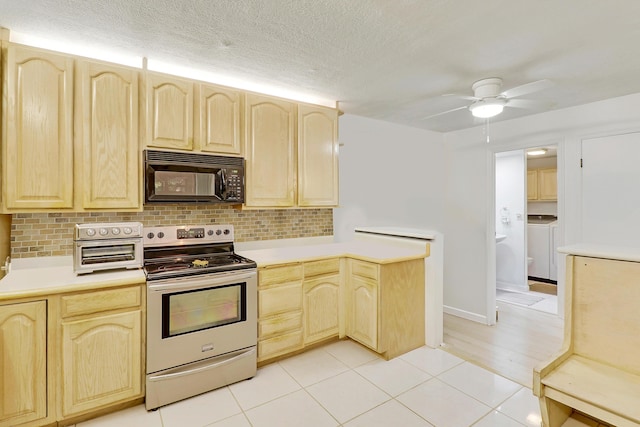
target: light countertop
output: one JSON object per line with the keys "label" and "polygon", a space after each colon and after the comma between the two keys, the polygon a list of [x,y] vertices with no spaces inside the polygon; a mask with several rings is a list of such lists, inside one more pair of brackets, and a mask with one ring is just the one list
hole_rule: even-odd
{"label": "light countertop", "polygon": [[142,269],[122,270],[115,270],[78,275],[73,272],[73,261],[72,256],[66,257],[43,257],[12,260],[11,271],[0,282],[0,300],[42,296],[65,292],[81,291],[109,287],[144,283],[146,279]]}
{"label": "light countertop", "polygon": [[260,266],[310,261],[320,259],[345,256],[362,260],[384,264],[422,258],[429,256],[429,248],[427,244],[421,249],[394,246],[362,241],[349,241],[351,242],[332,243],[313,245],[280,247],[267,249],[241,250],[235,251],[240,255],[253,260]]}
{"label": "light countertop", "polygon": [[564,254],[598,258],[637,262],[640,262],[640,248],[587,243],[580,243],[557,248],[558,252]]}
{"label": "light countertop", "polygon": [[[146,279],[142,269],[104,271],[81,275],[76,275],[73,271],[73,258],[69,257],[44,257],[12,260],[10,272],[0,282],[0,301],[9,299],[37,297],[60,293],[144,283]],[[352,242],[315,244],[244,250],[236,250],[238,254],[255,261],[260,266],[300,262],[346,256],[367,261],[383,264],[429,257],[429,248],[428,243],[419,249],[412,247],[401,247],[362,241],[350,241]]]}

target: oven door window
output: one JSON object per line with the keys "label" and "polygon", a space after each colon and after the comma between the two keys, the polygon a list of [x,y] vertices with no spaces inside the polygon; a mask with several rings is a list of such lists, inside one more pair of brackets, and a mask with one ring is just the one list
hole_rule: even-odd
{"label": "oven door window", "polygon": [[238,283],[224,286],[213,287],[166,294],[162,296],[162,337],[166,338],[207,329],[219,327],[239,322],[246,321],[246,283]]}

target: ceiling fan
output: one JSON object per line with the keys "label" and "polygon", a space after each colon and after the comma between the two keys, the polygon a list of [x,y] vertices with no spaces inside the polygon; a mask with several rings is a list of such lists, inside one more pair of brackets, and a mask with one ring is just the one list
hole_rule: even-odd
{"label": "ceiling fan", "polygon": [[494,77],[479,80],[472,84],[472,88],[474,95],[470,96],[447,94],[442,96],[455,96],[462,99],[473,101],[471,104],[445,111],[425,117],[424,120],[432,118],[460,110],[469,109],[474,117],[487,119],[502,113],[504,107],[523,108],[539,108],[548,106],[548,102],[535,100],[521,99],[515,99],[523,95],[543,90],[553,85],[551,81],[545,79],[532,82],[512,88],[507,90],[501,91],[502,83],[502,79]]}

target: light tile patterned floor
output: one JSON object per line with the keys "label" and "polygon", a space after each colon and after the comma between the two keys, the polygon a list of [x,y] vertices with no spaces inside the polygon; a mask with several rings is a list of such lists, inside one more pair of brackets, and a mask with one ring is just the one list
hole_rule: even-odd
{"label": "light tile patterned floor", "polygon": [[261,368],[254,378],[148,412],[141,405],[78,424],[77,427],[98,427],[107,426],[130,427],[281,427],[285,426],[318,427],[385,427],[389,426],[420,427],[430,426],[453,427],[461,426],[501,427],[540,426],[540,414],[537,400],[530,389],[463,360],[442,350],[423,347],[387,362],[353,341],[343,340]]}

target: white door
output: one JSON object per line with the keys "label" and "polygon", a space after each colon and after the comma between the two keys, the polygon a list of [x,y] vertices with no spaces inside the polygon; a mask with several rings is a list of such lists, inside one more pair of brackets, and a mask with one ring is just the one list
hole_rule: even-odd
{"label": "white door", "polygon": [[586,243],[594,243],[632,246],[636,247],[640,241],[640,228],[637,223],[640,216],[640,193],[639,189],[640,179],[640,132],[582,140],[582,240]]}

